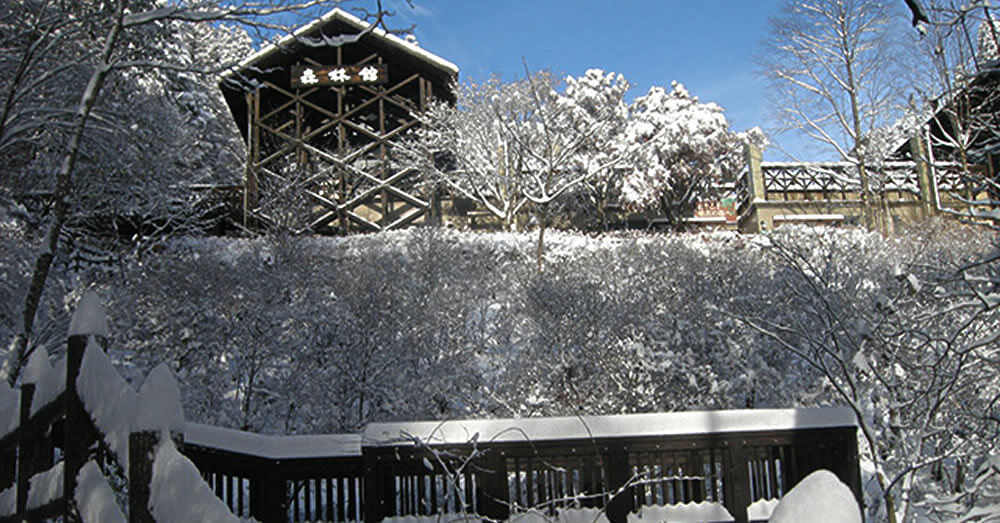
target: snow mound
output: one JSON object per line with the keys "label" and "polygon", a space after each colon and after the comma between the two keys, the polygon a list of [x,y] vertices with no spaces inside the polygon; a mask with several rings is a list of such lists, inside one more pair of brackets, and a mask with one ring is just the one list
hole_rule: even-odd
{"label": "snow mound", "polygon": [[748,521],[754,521],[769,520],[776,506],[779,504],[780,500],[776,499],[760,499],[751,504],[747,509]]}
{"label": "snow mound", "polygon": [[668,505],[642,506],[637,513],[628,514],[627,521],[631,523],[641,522],[646,523],[667,521],[672,522],[723,522],[736,521],[724,506],[717,502],[707,502],[695,503],[688,503]]}
{"label": "snow mound", "polygon": [[862,523],[861,513],[851,489],[840,481],[838,477],[830,471],[821,469],[812,473],[802,480],[784,496],[771,515],[770,523]]}
{"label": "snow mound", "polygon": [[549,516],[535,510],[512,514],[507,521],[513,523],[609,523],[606,515],[602,509],[594,508],[568,508],[564,509],[559,509],[555,517]]}
{"label": "snow mound", "polygon": [[186,523],[194,521],[211,522],[229,522],[238,523],[239,519],[230,512],[222,501],[218,499],[202,478],[200,473],[193,463],[178,452],[172,441],[165,433],[157,450],[153,467],[149,506],[152,515],[158,523]]}
{"label": "snow mound", "polygon": [[115,501],[115,495],[107,483],[100,469],[94,461],[89,461],[81,469],[77,478],[77,488],[75,494],[76,503],[83,523],[126,523],[126,519]]}
{"label": "snow mound", "polygon": [[418,516],[414,515],[406,516],[395,516],[382,519],[382,523],[450,523],[462,521],[470,522],[477,522],[482,521],[482,517],[474,514],[449,514],[426,515]]}
{"label": "snow mound", "polygon": [[154,368],[146,378],[139,391],[133,428],[136,431],[156,431],[164,429],[174,432],[184,432],[185,425],[180,393],[176,380],[166,364],[162,363]]}
{"label": "snow mound", "polygon": [[69,330],[69,336],[82,335],[97,335],[105,337],[109,336],[110,332],[104,308],[99,296],[94,291],[88,291],[80,300],[74,313],[71,319]]}
{"label": "snow mound", "polygon": [[602,509],[594,508],[576,508],[572,509],[559,509],[556,520],[561,523],[610,523],[607,517]]}

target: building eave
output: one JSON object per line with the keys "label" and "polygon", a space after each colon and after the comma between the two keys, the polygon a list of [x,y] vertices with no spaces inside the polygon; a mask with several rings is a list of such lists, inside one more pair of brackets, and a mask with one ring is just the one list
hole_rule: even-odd
{"label": "building eave", "polygon": [[[239,63],[224,74],[222,80],[224,81],[270,58],[274,55],[300,42],[305,38],[310,37],[324,26],[335,21],[341,21],[357,29],[359,33],[370,28],[370,24],[340,8],[335,8],[320,17],[300,27],[293,32],[268,45]],[[458,75],[459,69],[457,65],[418,46],[408,42],[377,27],[370,30],[367,34],[396,49],[412,56],[451,75]]]}

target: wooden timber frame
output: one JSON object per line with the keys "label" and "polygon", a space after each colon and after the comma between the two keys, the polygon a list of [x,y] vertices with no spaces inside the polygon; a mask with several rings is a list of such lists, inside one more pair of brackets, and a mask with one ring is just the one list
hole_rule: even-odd
{"label": "wooden timber frame", "polygon": [[[434,100],[453,102],[452,86],[457,80],[458,69],[453,64],[362,21],[337,8],[253,56],[223,78],[219,84],[247,146],[242,205],[244,226],[278,225],[300,232],[343,234],[389,230],[422,221],[436,220],[434,192],[421,186],[418,172],[393,164],[392,145],[418,125],[417,116]],[[351,82],[292,80],[292,69],[318,71],[322,80],[333,80],[332,70],[352,71]],[[370,65],[379,72],[377,81],[360,81],[357,72]]]}

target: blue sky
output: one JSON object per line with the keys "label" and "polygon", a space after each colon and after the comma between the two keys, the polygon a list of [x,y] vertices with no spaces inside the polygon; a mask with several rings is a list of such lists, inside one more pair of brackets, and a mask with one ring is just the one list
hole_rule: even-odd
{"label": "blue sky", "polygon": [[703,101],[715,102],[724,108],[734,130],[743,130],[756,126],[769,127],[765,79],[758,75],[753,59],[767,30],[769,17],[778,14],[782,0],[625,0],[617,1],[575,0],[413,0],[413,9],[403,0],[387,2],[398,13],[391,25],[400,26],[416,25],[414,33],[422,47],[460,66],[460,80],[482,80],[495,73],[508,80],[524,76],[523,58],[532,70],[541,69],[578,76],[591,67],[623,73],[633,86],[628,99],[644,94],[653,85],[668,87],[676,79]]}

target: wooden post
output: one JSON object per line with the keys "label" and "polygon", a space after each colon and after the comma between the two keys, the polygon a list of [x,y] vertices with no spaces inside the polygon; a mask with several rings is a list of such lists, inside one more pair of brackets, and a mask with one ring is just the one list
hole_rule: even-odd
{"label": "wooden post", "polygon": [[88,335],[73,335],[68,338],[66,361],[65,403],[66,407],[63,452],[64,469],[63,488],[66,504],[66,520],[78,520],[74,499],[77,476],[88,457],[88,450],[95,437],[93,434],[91,421],[77,392],[76,385],[88,339]]}
{"label": "wooden post", "polygon": [[487,471],[484,498],[480,500],[482,504],[480,510],[484,516],[495,521],[502,521],[509,518],[509,500],[508,483],[505,456],[501,450],[495,448],[487,451],[486,460],[486,467]]}
{"label": "wooden post", "polygon": [[618,494],[611,498],[605,508],[608,520],[612,523],[624,523],[627,519],[628,515],[633,509],[632,488],[628,487],[619,492],[631,478],[632,474],[629,466],[626,446],[622,443],[616,442],[607,445],[605,463],[607,468],[606,473],[608,480],[606,487],[611,495]]}
{"label": "wooden post", "polygon": [[725,487],[724,500],[724,506],[734,518],[735,523],[744,523],[748,522],[747,509],[750,504],[750,499],[748,464],[748,458],[745,448],[746,441],[737,439],[732,441],[729,451],[724,457],[723,474]]}
{"label": "wooden post", "polygon": [[29,481],[34,472],[33,467],[33,446],[31,442],[34,436],[30,422],[31,405],[35,389],[35,383],[21,384],[20,415],[18,438],[17,474],[16,495],[16,510],[15,514],[20,515],[24,513],[26,509]]}
{"label": "wooden post", "polygon": [[250,509],[252,517],[265,523],[273,523],[288,521],[287,510],[287,480],[281,475],[272,470],[266,470],[250,479]]}
{"label": "wooden post", "polygon": [[841,442],[846,448],[846,459],[847,475],[845,483],[849,486],[854,493],[859,507],[864,507],[864,498],[862,490],[857,434],[857,429],[847,431]]}
{"label": "wooden post", "polygon": [[247,151],[244,181],[243,210],[243,226],[249,228],[254,224],[250,213],[257,206],[258,198],[258,183],[256,173],[257,161],[259,153],[259,129],[257,120],[259,113],[259,89],[246,94],[247,118]]}
{"label": "wooden post", "polygon": [[159,441],[159,434],[155,431],[132,432],[129,436],[129,468],[128,472],[129,494],[129,523],[156,523],[149,509],[150,495],[150,490],[156,446]]}
{"label": "wooden post", "polygon": [[[157,446],[160,442],[160,431],[149,430],[130,433],[129,438],[128,477],[129,499],[129,523],[156,523],[149,509],[153,468]],[[170,436],[179,452],[183,449],[184,442],[182,433],[171,432]]]}
{"label": "wooden post", "polygon": [[4,490],[16,484],[17,454],[16,448],[11,448],[10,450],[0,453],[0,491]]}
{"label": "wooden post", "polygon": [[372,452],[363,452],[362,467],[362,474],[364,483],[362,489],[364,494],[363,507],[364,519],[366,523],[378,523],[382,518],[382,511],[380,505],[384,500],[379,488],[380,484],[378,476],[377,456]]}
{"label": "wooden post", "polygon": [[934,215],[936,212],[938,198],[936,185],[930,163],[926,145],[918,133],[910,138],[910,147],[911,155],[914,159],[918,182],[919,193],[922,204],[923,216],[928,217]]}

